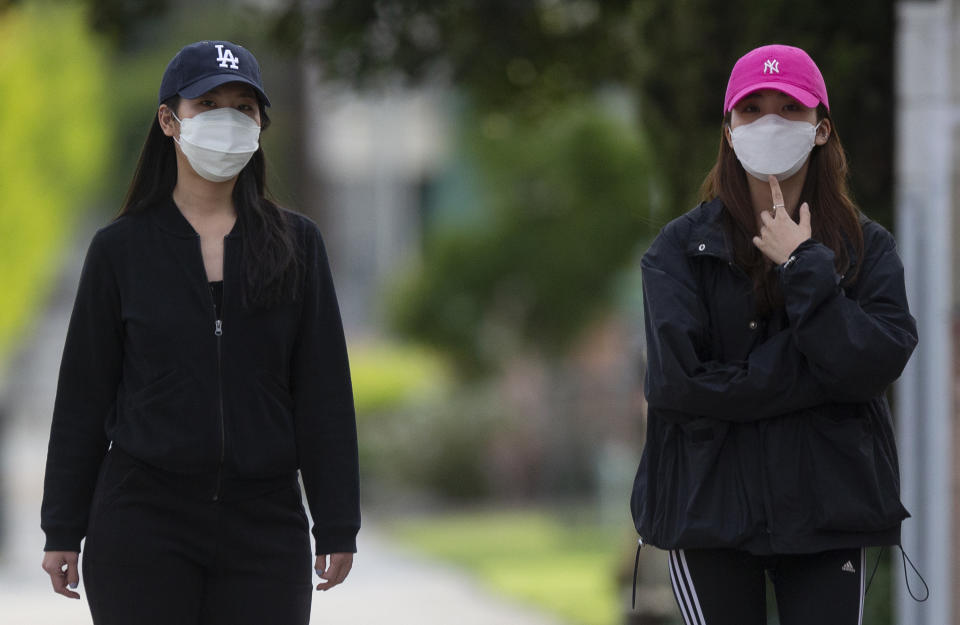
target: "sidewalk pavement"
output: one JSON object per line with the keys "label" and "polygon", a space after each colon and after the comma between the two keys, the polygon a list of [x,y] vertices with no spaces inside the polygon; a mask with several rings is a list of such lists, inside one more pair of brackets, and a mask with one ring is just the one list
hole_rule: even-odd
{"label": "sidewalk pavement", "polygon": [[[35,322],[27,348],[7,370],[6,380],[0,380],[0,408],[7,412],[0,424],[0,488],[4,548],[0,562],[0,625],[89,625],[91,621],[84,598],[77,602],[52,593],[47,575],[41,569],[43,536],[38,525],[46,447],[60,358],[83,249],[71,255],[77,260],[66,270],[62,287],[53,295],[48,311]],[[455,623],[465,625],[562,625],[559,621],[484,591],[467,574],[401,550],[376,531],[376,520],[365,519],[354,567],[347,581],[337,588],[314,595],[311,623],[362,625],[380,623],[429,625]]]}

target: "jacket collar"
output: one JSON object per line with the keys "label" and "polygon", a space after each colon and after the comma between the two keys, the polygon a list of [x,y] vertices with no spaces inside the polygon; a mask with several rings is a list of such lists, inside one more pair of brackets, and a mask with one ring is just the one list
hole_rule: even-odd
{"label": "jacket collar", "polygon": [[[179,238],[197,238],[199,235],[182,213],[170,196],[149,210],[154,220],[160,228],[170,234]],[[226,238],[235,238],[240,236],[242,232],[242,220],[238,213],[238,218]]]}
{"label": "jacket collar", "polygon": [[714,256],[726,262],[732,262],[732,255],[729,242],[723,226],[722,218],[724,207],[720,199],[716,199],[703,203],[688,214],[694,220],[686,250],[687,256]]}

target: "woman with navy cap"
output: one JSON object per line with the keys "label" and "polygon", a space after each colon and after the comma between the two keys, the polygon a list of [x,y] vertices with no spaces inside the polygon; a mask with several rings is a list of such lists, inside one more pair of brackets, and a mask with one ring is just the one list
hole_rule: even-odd
{"label": "woman with navy cap", "polygon": [[772,580],[782,625],[852,625],[861,623],[865,578],[864,547],[899,544],[901,522],[909,515],[900,502],[898,466],[886,389],[900,374],[917,342],[916,325],[907,308],[902,267],[892,235],[860,212],[848,193],[846,163],[820,71],[805,51],[785,45],[768,45],[749,52],[735,63],[727,87],[718,160],[703,184],[703,203],[665,227],[642,259],[647,347],[647,436],[630,506],[641,541],[669,550],[670,577],[683,620],[689,625],[748,625],[766,623],[765,575]]}
{"label": "woman with navy cap", "polygon": [[[95,234],[87,253],[64,348],[49,445],[42,512],[46,542],[43,563],[57,593],[77,598],[79,551],[84,538],[83,578],[95,624],[306,624],[310,617],[312,567],[323,578],[317,589],[328,589],[342,582],[351,568],[359,519],[356,427],[345,341],[325,249],[315,223],[265,198],[265,162],[258,135],[268,126],[267,99],[255,57],[243,47],[226,41],[205,41],[186,46],[170,61],[161,83],[157,110],[120,216]],[[313,516],[314,560],[298,475]]]}

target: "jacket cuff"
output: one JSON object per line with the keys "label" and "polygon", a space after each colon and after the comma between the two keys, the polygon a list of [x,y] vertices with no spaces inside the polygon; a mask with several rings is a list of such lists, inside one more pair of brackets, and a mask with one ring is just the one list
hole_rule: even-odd
{"label": "jacket cuff", "polygon": [[83,533],[69,530],[45,530],[46,540],[43,550],[44,552],[55,551],[67,551],[80,553],[81,549],[81,542],[83,537]]}
{"label": "jacket cuff", "polygon": [[788,256],[788,260],[778,266],[781,270],[789,267],[796,259],[798,254],[802,253],[803,251],[815,246],[818,242],[813,239],[809,238],[799,244]]}
{"label": "jacket cuff", "polygon": [[356,540],[356,536],[360,527],[342,528],[319,528],[315,526],[313,530],[316,546],[315,555],[328,555],[334,553],[357,553]]}
{"label": "jacket cuff", "polygon": [[779,279],[785,300],[787,313],[790,319],[795,322],[804,318],[822,302],[836,292],[840,278],[834,268],[834,255],[831,249],[812,239],[808,239],[795,250],[787,261],[778,267]]}

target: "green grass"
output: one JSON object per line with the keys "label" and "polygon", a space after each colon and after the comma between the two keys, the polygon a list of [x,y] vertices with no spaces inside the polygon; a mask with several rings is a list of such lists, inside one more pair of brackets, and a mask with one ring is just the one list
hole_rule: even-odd
{"label": "green grass", "polygon": [[487,588],[519,601],[538,607],[569,622],[584,625],[613,625],[620,622],[621,614],[615,577],[618,552],[623,545],[622,534],[609,528],[579,519],[568,520],[544,510],[483,510],[396,521],[388,529],[396,540],[431,557],[460,566],[472,574]]}

